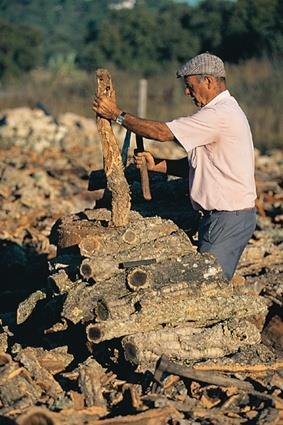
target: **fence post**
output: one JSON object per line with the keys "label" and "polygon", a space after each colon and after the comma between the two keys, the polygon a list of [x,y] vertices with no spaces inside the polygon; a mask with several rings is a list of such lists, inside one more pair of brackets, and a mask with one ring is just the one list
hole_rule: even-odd
{"label": "fence post", "polygon": [[138,116],[144,118],[146,117],[147,101],[147,85],[148,83],[146,79],[140,79],[139,82],[138,102]]}

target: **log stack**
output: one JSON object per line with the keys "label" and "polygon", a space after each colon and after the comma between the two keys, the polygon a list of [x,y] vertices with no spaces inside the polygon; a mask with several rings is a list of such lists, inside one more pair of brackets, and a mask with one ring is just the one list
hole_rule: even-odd
{"label": "log stack", "polygon": [[237,351],[239,347],[260,343],[260,332],[268,309],[262,297],[254,293],[247,293],[245,286],[236,287],[223,279],[221,269],[214,258],[208,254],[202,255],[198,253],[186,234],[171,221],[156,217],[144,218],[136,212],[130,211],[128,226],[114,227],[111,223],[111,212],[104,209],[97,209],[65,217],[59,220],[54,226],[51,233],[52,243],[57,245],[58,254],[50,263],[50,273],[49,282],[54,291],[53,299],[65,295],[61,311],[61,317],[68,322],[84,325],[88,341],[95,346],[104,341],[120,338],[123,352],[126,360],[137,366],[139,371],[151,370],[162,353],[179,361],[221,357]]}

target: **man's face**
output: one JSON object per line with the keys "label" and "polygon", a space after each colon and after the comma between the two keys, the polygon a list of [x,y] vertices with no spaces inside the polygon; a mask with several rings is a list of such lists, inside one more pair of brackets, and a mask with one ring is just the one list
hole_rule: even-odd
{"label": "man's face", "polygon": [[198,77],[193,75],[194,76],[186,76],[184,77],[185,89],[185,94],[186,96],[190,96],[197,107],[202,107],[206,105],[208,92],[207,82],[205,78],[203,80],[199,81]]}

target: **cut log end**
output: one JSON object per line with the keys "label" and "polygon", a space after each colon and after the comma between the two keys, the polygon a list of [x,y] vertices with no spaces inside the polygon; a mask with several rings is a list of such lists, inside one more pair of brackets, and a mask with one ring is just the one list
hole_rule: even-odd
{"label": "cut log end", "polygon": [[135,244],[137,239],[137,237],[136,233],[129,229],[123,234],[122,238],[126,243],[131,244]]}
{"label": "cut log end", "polygon": [[104,336],[103,332],[98,325],[92,325],[92,324],[88,326],[86,330],[87,338],[90,342],[97,343],[101,342],[103,340],[103,336]]}
{"label": "cut log end", "polygon": [[92,275],[92,269],[90,265],[85,263],[83,263],[80,268],[80,272],[83,277],[87,279],[89,279]]}
{"label": "cut log end", "polygon": [[130,289],[136,291],[142,288],[146,288],[146,287],[150,286],[150,277],[148,273],[144,270],[139,268],[137,268],[128,274],[127,279],[127,283]]}
{"label": "cut log end", "polygon": [[100,241],[93,237],[87,237],[83,239],[82,239],[80,243],[79,242],[79,247],[81,255],[84,256],[88,257],[94,254],[99,250],[100,246]]}
{"label": "cut log end", "polygon": [[124,356],[127,361],[135,365],[136,365],[139,363],[138,359],[136,346],[130,342],[128,342],[124,344]]}

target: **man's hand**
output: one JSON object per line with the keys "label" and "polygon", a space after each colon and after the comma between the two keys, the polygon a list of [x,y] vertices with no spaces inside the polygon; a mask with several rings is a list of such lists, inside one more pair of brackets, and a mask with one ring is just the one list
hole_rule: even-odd
{"label": "man's hand", "polygon": [[109,97],[104,95],[100,97],[95,96],[93,103],[92,109],[98,114],[104,118],[112,120],[116,120],[116,119],[122,111],[117,105],[115,101],[114,101]]}
{"label": "man's hand", "polygon": [[142,165],[142,164],[145,160],[147,167],[148,171],[152,171],[157,172],[166,173],[167,169],[165,160],[161,160],[156,163],[155,164],[155,160],[153,156],[150,152],[146,151],[142,152],[139,152],[134,155],[134,159],[136,166],[140,169]]}
{"label": "man's hand", "polygon": [[150,152],[146,151],[142,152],[135,153],[134,158],[135,163],[137,167],[138,168],[140,169],[143,163],[143,161],[146,161],[147,169],[150,171],[154,171],[155,165],[155,163],[154,158]]}

